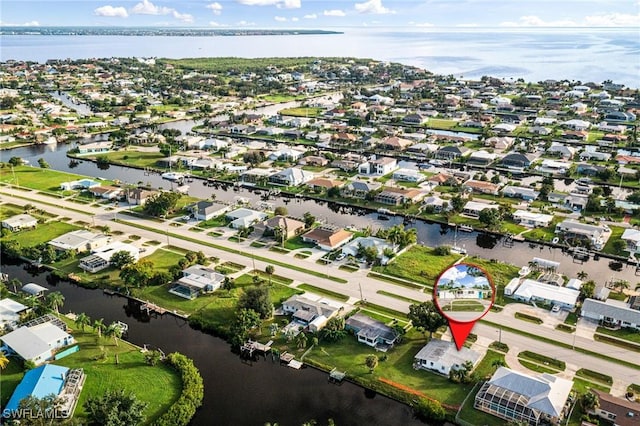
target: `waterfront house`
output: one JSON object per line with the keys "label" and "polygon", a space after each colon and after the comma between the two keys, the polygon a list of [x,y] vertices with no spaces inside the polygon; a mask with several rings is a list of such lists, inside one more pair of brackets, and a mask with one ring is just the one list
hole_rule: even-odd
{"label": "waterfront house", "polygon": [[342,253],[348,256],[358,257],[359,249],[361,247],[365,248],[372,247],[376,249],[377,253],[377,257],[384,266],[390,259],[385,254],[386,251],[390,251],[393,253],[397,253],[398,247],[381,238],[369,236],[370,237],[358,237],[342,247]]}
{"label": "waterfront house", "polygon": [[419,201],[424,195],[422,192],[416,189],[409,189],[390,187],[385,187],[381,192],[375,195],[374,201],[383,204],[392,205],[397,206],[406,203]]}
{"label": "waterfront house", "polygon": [[475,218],[479,218],[480,212],[484,210],[489,208],[494,209],[498,209],[500,205],[487,202],[472,201],[468,201],[463,208],[462,214],[469,217]]}
{"label": "waterfront house", "polygon": [[496,160],[497,154],[488,152],[483,150],[472,152],[467,161],[468,163],[482,166],[486,166],[490,164]]}
{"label": "waterfront house", "polygon": [[306,182],[306,186],[310,188],[313,192],[320,192],[323,190],[328,190],[335,187],[340,187],[344,185],[345,181],[333,180],[325,178],[315,178]]}
{"label": "waterfront house", "polygon": [[8,420],[16,416],[16,420],[24,414],[20,409],[20,403],[28,397],[41,399],[54,395],[58,404],[53,412],[43,414],[67,419],[72,417],[85,381],[85,375],[82,369],[72,369],[52,364],[47,364],[27,371],[21,381],[15,389],[3,412],[3,418]]}
{"label": "waterfront house", "polygon": [[459,184],[460,182],[458,178],[450,174],[446,173],[439,173],[436,175],[431,176],[428,180],[431,184],[438,185],[449,185],[454,186]]}
{"label": "waterfront house", "polygon": [[579,131],[584,131],[589,130],[592,124],[590,122],[582,120],[576,119],[571,119],[560,124],[564,127],[572,130]]}
{"label": "waterfront house", "polygon": [[367,161],[359,165],[358,170],[359,174],[367,175],[371,175],[382,176],[388,174],[392,172],[398,168],[396,158],[383,157],[373,160]]}
{"label": "waterfront house", "polygon": [[483,194],[498,195],[500,186],[496,184],[490,182],[475,180],[469,180],[464,182],[462,186],[463,190],[470,192],[475,192]]}
{"label": "waterfront house", "polygon": [[484,383],[474,398],[474,408],[508,421],[524,422],[530,425],[550,424],[555,425],[560,424],[571,406],[567,402],[573,385],[572,381],[545,373],[539,376],[532,376],[503,367],[499,367],[490,380]]}
{"label": "waterfront house", "polygon": [[402,118],[403,123],[411,125],[422,125],[428,122],[429,117],[425,115],[423,115],[419,113],[414,113],[406,115],[403,119]]}
{"label": "waterfront house", "polygon": [[559,143],[553,142],[546,152],[551,154],[555,154],[561,157],[567,159],[572,159],[576,152],[575,148]]}
{"label": "waterfront house", "polygon": [[640,230],[631,228],[626,228],[620,238],[626,243],[626,250],[631,254],[629,255],[634,255],[640,253]]}
{"label": "waterfront house", "polygon": [[354,198],[363,199],[367,196],[367,194],[373,191],[376,191],[382,187],[381,183],[376,182],[354,181],[349,183],[342,188],[342,196]]}
{"label": "waterfront house", "polygon": [[637,426],[640,416],[640,403],[627,399],[615,397],[602,391],[593,388],[589,391],[596,395],[598,403],[591,411],[591,412],[605,421],[616,426]]}
{"label": "waterfront house", "polygon": [[304,156],[304,151],[298,150],[291,148],[282,148],[269,154],[268,159],[274,161],[278,160],[283,161],[296,162]]}
{"label": "waterfront house", "polygon": [[212,201],[203,200],[196,203],[187,206],[187,208],[191,213],[195,219],[202,221],[209,220],[219,216],[225,213],[231,209],[231,206],[216,202]]}
{"label": "waterfront house", "polygon": [[96,186],[88,189],[88,192],[95,197],[99,197],[103,199],[112,200],[118,199],[122,196],[123,190],[122,188],[112,186],[108,185],[109,186]]}
{"label": "waterfront house", "polygon": [[1,223],[1,227],[7,229],[12,232],[17,232],[24,229],[29,229],[37,227],[37,219],[32,216],[28,214],[18,214],[3,220]]}
{"label": "waterfront house", "polygon": [[9,298],[5,298],[0,301],[0,329],[7,327],[10,331],[20,320],[21,314],[25,313],[32,309],[20,303]]}
{"label": "waterfront house", "polygon": [[510,148],[514,142],[514,138],[510,137],[500,136],[493,136],[485,139],[483,143],[485,147],[490,147],[494,149],[499,151],[503,151]]}
{"label": "waterfront house", "polygon": [[579,295],[579,291],[572,289],[544,283],[535,280],[529,279],[514,278],[509,283],[505,289],[505,295],[527,303],[541,303],[551,305],[557,305],[564,309],[571,311],[575,308]]}
{"label": "waterfront house", "polygon": [[56,351],[61,348],[75,343],[75,339],[68,333],[66,325],[60,320],[52,315],[48,314],[31,321],[30,321],[13,331],[2,336],[1,339],[3,343],[2,349],[10,354],[14,354],[26,361],[33,361],[37,366],[45,362],[52,359]]}
{"label": "waterfront house", "polygon": [[22,286],[21,291],[37,298],[43,297],[45,293],[48,289],[35,283],[29,283]]}
{"label": "waterfront house", "polygon": [[294,219],[284,216],[275,216],[267,220],[264,222],[266,231],[274,232],[277,228],[283,230],[286,239],[290,239],[303,232],[305,228],[305,223],[298,220]]}
{"label": "waterfront house", "polygon": [[426,176],[421,173],[415,169],[405,168],[401,168],[394,171],[392,176],[395,181],[415,182],[417,183],[421,182],[426,179]]}
{"label": "waterfront house", "polygon": [[78,189],[85,190],[92,188],[96,186],[100,186],[101,184],[100,182],[89,179],[83,179],[74,181],[64,182],[60,184],[60,190],[76,190]]}
{"label": "waterfront house", "polygon": [[517,186],[506,186],[502,188],[502,194],[507,197],[514,198],[518,198],[522,199],[526,201],[531,201],[536,200],[540,193],[532,188]]}
{"label": "waterfront house", "polygon": [[366,315],[358,312],[350,317],[345,322],[345,330],[352,331],[357,338],[358,342],[363,343],[376,349],[377,350],[385,352],[394,345],[398,337],[398,333],[392,328],[380,321],[373,319]]}
{"label": "waterfront house", "polygon": [[593,242],[601,240],[607,231],[603,226],[587,224],[575,221],[576,220],[566,219],[556,225],[555,234],[563,234],[567,238],[582,238],[587,239]]}
{"label": "waterfront house", "polygon": [[239,177],[240,181],[245,184],[253,185],[260,184],[265,185],[268,180],[270,176],[274,174],[274,170],[272,169],[252,168],[241,173]]}
{"label": "waterfront house", "polygon": [[270,175],[268,178],[268,180],[271,184],[289,186],[297,186],[307,182],[314,178],[314,174],[311,172],[301,169],[303,168],[291,167],[293,168],[288,168]]}
{"label": "waterfront house", "polygon": [[532,156],[516,152],[512,152],[504,156],[500,161],[500,165],[510,168],[523,169],[527,168],[531,165],[532,161]]}
{"label": "waterfront house", "polygon": [[581,175],[588,176],[596,176],[600,173],[605,171],[607,168],[604,166],[586,163],[579,163],[576,167],[576,173]]}
{"label": "waterfront house", "polygon": [[112,148],[112,141],[99,141],[101,142],[96,142],[84,144],[79,144],[77,148],[79,154],[89,154],[104,153],[110,151]]}
{"label": "waterfront house", "polygon": [[83,229],[80,230],[72,231],[62,235],[48,242],[55,250],[69,250],[77,252],[82,252],[96,249],[106,245],[111,241],[111,237],[107,235],[94,233]]}
{"label": "waterfront house", "polygon": [[569,170],[571,166],[571,163],[562,161],[547,159],[543,159],[541,163],[536,168],[537,171],[543,174],[554,175],[565,175]]}
{"label": "waterfront house", "polygon": [[137,262],[139,258],[139,249],[133,245],[117,241],[98,248],[92,251],[92,254],[81,259],[78,266],[87,272],[94,273],[104,269],[110,265],[111,259],[114,254],[121,251],[125,251],[130,254],[135,262]]}
{"label": "waterfront house", "polygon": [[422,204],[426,210],[430,205],[434,213],[438,213],[444,210],[450,210],[451,206],[449,205],[448,201],[444,200],[438,196],[431,196],[424,198]]}
{"label": "waterfront house", "polygon": [[319,167],[324,167],[328,165],[329,164],[329,160],[325,157],[317,156],[310,155],[300,159],[299,164],[302,165],[312,166]]}
{"label": "waterfront house", "polygon": [[530,228],[543,227],[549,226],[552,221],[554,217],[553,215],[544,214],[540,213],[535,213],[530,211],[522,210],[516,210],[513,214],[514,221],[520,225]]}
{"label": "waterfront house", "polygon": [[303,241],[316,244],[319,249],[329,251],[336,249],[349,242],[353,238],[353,234],[340,228],[324,225],[309,231],[301,236]]}
{"label": "waterfront house", "polygon": [[152,196],[159,192],[158,191],[140,188],[132,188],[126,190],[126,197],[128,204],[133,205],[144,205],[147,200]]}
{"label": "waterfront house", "polygon": [[265,220],[269,216],[262,212],[250,209],[244,208],[239,208],[225,214],[226,218],[231,221],[229,224],[230,227],[235,229],[248,228],[258,222]]}
{"label": "waterfront house", "polygon": [[435,154],[436,158],[450,161],[458,159],[471,153],[469,149],[463,146],[451,145],[453,146],[445,146],[437,150]]}
{"label": "waterfront house", "polygon": [[458,350],[453,342],[445,341],[433,338],[414,356],[414,368],[429,370],[449,377],[451,370],[458,370],[462,368],[465,363],[469,362],[475,367],[481,359],[480,354],[465,347]]}
{"label": "waterfront house", "polygon": [[588,319],[596,321],[605,326],[612,327],[621,327],[634,328],[640,331],[640,310],[634,309],[624,302],[613,300],[602,301],[588,298],[584,301],[581,310],[581,316]]}
{"label": "waterfront house", "polygon": [[217,272],[213,269],[199,264],[195,264],[183,270],[182,275],[174,284],[168,292],[187,299],[193,299],[204,293],[209,293],[218,289],[226,276]]}
{"label": "waterfront house", "polygon": [[413,144],[412,140],[402,138],[395,136],[391,136],[382,140],[378,145],[381,149],[394,150],[402,151]]}

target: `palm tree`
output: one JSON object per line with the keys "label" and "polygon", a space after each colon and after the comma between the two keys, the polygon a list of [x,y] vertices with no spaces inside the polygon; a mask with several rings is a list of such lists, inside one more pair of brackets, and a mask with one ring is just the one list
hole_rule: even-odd
{"label": "palm tree", "polygon": [[123,331],[121,326],[116,323],[111,323],[106,329],[104,333],[106,338],[107,337],[113,337],[114,339],[115,345],[118,346],[118,340],[122,335]]}
{"label": "palm tree", "polygon": [[101,318],[94,321],[93,324],[94,332],[95,330],[98,334],[98,338],[100,338],[102,334],[106,327],[104,323],[102,318]]}
{"label": "palm tree", "polygon": [[301,331],[296,337],[296,339],[297,347],[303,349],[301,348],[305,348],[307,345],[308,339],[305,333]]}
{"label": "palm tree", "polygon": [[587,393],[583,395],[580,402],[583,409],[588,412],[589,411],[594,409],[599,406],[599,400],[597,396],[593,393],[591,392],[587,392]]}
{"label": "palm tree", "polygon": [[267,265],[265,269],[266,274],[269,276],[269,285],[271,285],[271,280],[273,273],[274,275],[275,267],[272,265]]}
{"label": "palm tree", "polygon": [[4,370],[7,366],[9,362],[9,360],[6,356],[4,352],[0,351],[0,369]]}
{"label": "palm tree", "polygon": [[59,314],[59,308],[63,306],[65,299],[65,298],[62,294],[62,293],[56,291],[51,293],[47,296],[46,301],[47,305],[51,308],[57,313],[55,314]]}
{"label": "palm tree", "polygon": [[84,313],[81,313],[76,316],[75,323],[78,327],[80,327],[82,331],[84,331],[86,326],[90,325],[91,321],[89,317]]}
{"label": "palm tree", "polygon": [[623,290],[631,288],[630,287],[629,282],[626,280],[619,280],[614,284],[614,288],[618,288],[618,291],[621,295],[623,292]]}
{"label": "palm tree", "polygon": [[581,280],[585,280],[588,276],[588,273],[582,270],[578,272],[576,276],[577,276],[577,278]]}

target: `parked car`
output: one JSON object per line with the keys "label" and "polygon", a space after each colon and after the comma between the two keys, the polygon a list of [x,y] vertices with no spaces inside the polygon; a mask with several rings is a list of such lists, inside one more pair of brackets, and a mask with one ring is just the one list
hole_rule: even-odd
{"label": "parked car", "polygon": [[341,253],[336,257],[336,261],[340,261],[346,258],[347,255],[345,253]]}
{"label": "parked car", "polygon": [[560,310],[560,306],[558,305],[554,305],[551,311],[555,313],[559,312]]}

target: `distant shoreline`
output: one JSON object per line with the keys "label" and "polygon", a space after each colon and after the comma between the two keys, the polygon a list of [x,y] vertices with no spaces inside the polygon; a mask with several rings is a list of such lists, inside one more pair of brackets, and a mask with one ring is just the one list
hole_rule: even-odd
{"label": "distant shoreline", "polygon": [[339,31],[307,29],[233,29],[179,28],[133,27],[0,27],[0,35],[16,35],[65,36],[75,35],[100,36],[181,36],[188,37],[201,36],[205,37],[218,36],[261,36],[284,35],[320,35],[343,34],[343,32]]}

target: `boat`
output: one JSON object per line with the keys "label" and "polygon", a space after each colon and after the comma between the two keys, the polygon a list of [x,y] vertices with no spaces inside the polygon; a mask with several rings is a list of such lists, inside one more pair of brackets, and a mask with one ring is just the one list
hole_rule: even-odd
{"label": "boat", "polygon": [[552,243],[554,244],[558,244],[559,242],[559,237],[555,237],[552,239]]}
{"label": "boat", "polygon": [[528,275],[531,271],[531,270],[528,266],[524,266],[519,270],[518,274],[520,277],[524,277]]}
{"label": "boat", "polygon": [[161,174],[161,178],[169,180],[172,181],[176,181],[181,180],[184,178],[184,174],[176,172],[166,172]]}
{"label": "boat", "polygon": [[466,255],[467,253],[466,248],[454,245],[450,248],[450,252],[453,253],[462,255]]}
{"label": "boat", "polygon": [[391,219],[387,216],[382,214],[379,214],[377,217],[378,220],[387,221]]}
{"label": "boat", "polygon": [[379,213],[383,215],[394,215],[394,211],[393,213],[391,210],[384,208],[379,208],[378,210],[377,208],[377,213]]}
{"label": "boat", "polygon": [[42,144],[55,144],[57,143],[57,139],[53,136],[51,136],[42,142],[44,143]]}
{"label": "boat", "polygon": [[474,228],[470,225],[463,224],[459,226],[459,228],[460,230],[466,232],[473,232]]}

